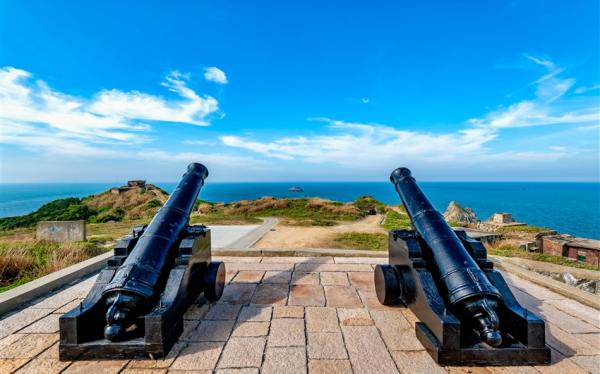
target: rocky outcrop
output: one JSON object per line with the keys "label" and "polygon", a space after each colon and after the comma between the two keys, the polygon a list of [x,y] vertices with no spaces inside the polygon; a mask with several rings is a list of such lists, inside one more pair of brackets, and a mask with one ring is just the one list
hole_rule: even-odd
{"label": "rocky outcrop", "polygon": [[446,221],[450,221],[467,224],[476,224],[481,221],[477,217],[475,213],[469,208],[464,208],[460,206],[457,202],[451,201],[448,207],[444,213],[444,217]]}

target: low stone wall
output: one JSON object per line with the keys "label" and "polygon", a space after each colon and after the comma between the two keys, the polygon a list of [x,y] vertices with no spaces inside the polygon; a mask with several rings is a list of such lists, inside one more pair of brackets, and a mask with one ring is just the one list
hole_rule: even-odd
{"label": "low stone wall", "polygon": [[37,224],[36,237],[39,240],[46,240],[60,242],[67,242],[82,241],[86,240],[86,234],[85,221],[81,220],[77,221],[42,221]]}

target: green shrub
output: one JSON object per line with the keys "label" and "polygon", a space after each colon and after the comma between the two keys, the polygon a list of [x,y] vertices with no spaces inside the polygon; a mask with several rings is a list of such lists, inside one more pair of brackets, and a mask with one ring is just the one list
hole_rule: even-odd
{"label": "green shrub", "polygon": [[75,198],[67,198],[65,199],[58,199],[44,205],[34,212],[26,215],[15,217],[10,217],[0,218],[0,230],[9,230],[24,227],[31,227],[35,225],[40,221],[54,221],[77,220],[86,220],[98,213],[81,202],[81,199]]}
{"label": "green shrub", "polygon": [[148,201],[146,205],[147,205],[148,208],[153,208],[162,206],[162,202],[160,200],[156,199],[152,199]]}

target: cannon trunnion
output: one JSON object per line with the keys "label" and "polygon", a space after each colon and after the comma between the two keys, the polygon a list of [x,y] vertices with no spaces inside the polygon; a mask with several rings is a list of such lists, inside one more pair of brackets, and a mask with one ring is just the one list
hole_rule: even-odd
{"label": "cannon trunnion", "polygon": [[88,296],[76,307],[59,318],[60,336],[59,355],[61,360],[107,358],[158,358],[166,356],[183,331],[183,315],[202,293],[207,301],[216,301],[222,296],[225,282],[225,264],[211,261],[211,238],[209,229],[201,225],[188,225],[189,216],[208,172],[202,164],[190,164],[180,183],[164,205],[148,225],[135,226],[131,234],[119,240],[107,265],[100,273]]}
{"label": "cannon trunnion", "polygon": [[389,264],[376,266],[374,274],[377,297],[382,304],[389,305],[401,302],[408,306],[419,319],[415,327],[417,337],[435,361],[441,365],[508,365],[541,364],[550,363],[550,350],[545,343],[545,322],[518,303],[501,274],[493,269],[493,263],[487,260],[487,253],[482,243],[469,237],[464,231],[451,229],[427,199],[406,167],[393,171],[391,178],[412,221],[413,230],[394,230],[389,233]]}

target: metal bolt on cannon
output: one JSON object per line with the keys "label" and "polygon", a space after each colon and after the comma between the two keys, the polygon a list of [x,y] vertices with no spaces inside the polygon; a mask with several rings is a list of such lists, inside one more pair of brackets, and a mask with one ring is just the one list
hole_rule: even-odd
{"label": "metal bolt on cannon", "polygon": [[176,188],[148,225],[135,226],[131,234],[120,240],[115,247],[114,256],[109,259],[107,268],[103,270],[83,303],[60,318],[60,358],[64,360],[102,358],[165,357],[183,330],[183,315],[202,293],[207,301],[216,301],[222,296],[225,282],[225,267],[223,263],[211,261],[211,249],[210,230],[202,225],[189,226],[188,221],[195,202],[208,174],[206,166],[192,162]]}
{"label": "metal bolt on cannon", "polygon": [[541,364],[550,362],[550,349],[545,345],[544,322],[536,316],[519,305],[500,273],[494,270],[482,243],[469,237],[461,230],[454,231],[429,201],[407,168],[399,168],[393,171],[390,178],[412,222],[413,230],[394,230],[389,233],[389,265],[377,265],[374,275],[377,297],[382,304],[388,305],[401,302],[408,306],[420,320],[415,327],[418,338],[436,362],[442,365],[508,365]]}

